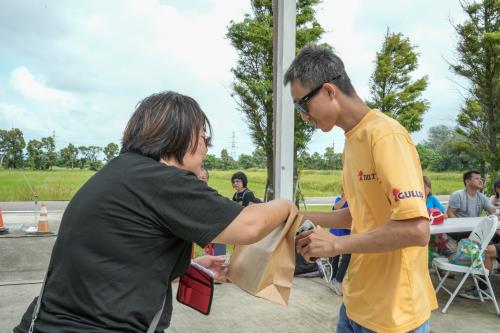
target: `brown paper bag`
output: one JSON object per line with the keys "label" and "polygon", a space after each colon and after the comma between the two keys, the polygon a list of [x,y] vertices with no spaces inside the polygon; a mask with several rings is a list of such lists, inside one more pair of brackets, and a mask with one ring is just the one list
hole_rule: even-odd
{"label": "brown paper bag", "polygon": [[239,287],[253,295],[266,299],[278,304],[287,305],[292,285],[295,266],[295,233],[302,219],[302,215],[299,215],[296,208],[290,214],[285,224],[279,226],[263,239],[256,243],[250,245],[236,246],[231,257],[230,268],[228,275],[229,279]]}

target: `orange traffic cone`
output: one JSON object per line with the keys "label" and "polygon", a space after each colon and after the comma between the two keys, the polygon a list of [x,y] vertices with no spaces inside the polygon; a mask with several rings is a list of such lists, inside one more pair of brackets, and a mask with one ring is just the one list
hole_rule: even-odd
{"label": "orange traffic cone", "polygon": [[46,207],[44,203],[42,203],[38,221],[37,232],[45,233],[49,232],[48,225],[48,212]]}
{"label": "orange traffic cone", "polygon": [[0,207],[0,234],[8,233],[8,229],[4,227],[3,217],[2,213],[2,209]]}

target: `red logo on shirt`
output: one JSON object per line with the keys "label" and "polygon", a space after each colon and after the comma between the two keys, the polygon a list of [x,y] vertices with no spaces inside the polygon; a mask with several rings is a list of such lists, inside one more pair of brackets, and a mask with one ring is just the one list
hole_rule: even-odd
{"label": "red logo on shirt", "polygon": [[359,181],[364,181],[375,180],[376,178],[376,173],[364,173],[361,169],[358,173]]}
{"label": "red logo on shirt", "polygon": [[396,202],[397,201],[404,199],[413,198],[424,198],[424,196],[423,192],[414,190],[407,191],[401,192],[400,189],[395,188],[395,189],[392,190],[392,193]]}

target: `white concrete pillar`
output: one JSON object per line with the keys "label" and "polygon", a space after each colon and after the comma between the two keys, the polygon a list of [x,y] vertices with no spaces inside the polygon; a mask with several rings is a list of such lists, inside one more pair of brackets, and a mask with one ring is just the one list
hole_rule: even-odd
{"label": "white concrete pillar", "polygon": [[274,49],[273,56],[274,69],[273,92],[274,126],[274,180],[275,198],[281,198],[293,200],[293,193],[294,133],[294,110],[293,101],[290,94],[290,86],[284,87],[284,74],[295,57],[296,33],[296,4],[294,0],[273,0],[273,45]]}

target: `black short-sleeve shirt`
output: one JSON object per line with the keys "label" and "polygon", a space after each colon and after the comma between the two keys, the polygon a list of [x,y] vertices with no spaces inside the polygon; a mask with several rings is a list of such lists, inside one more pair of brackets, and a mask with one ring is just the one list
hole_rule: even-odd
{"label": "black short-sleeve shirt", "polygon": [[245,191],[239,192],[235,192],[233,196],[232,200],[236,202],[240,205],[244,207],[246,207],[251,203],[261,203],[260,199],[256,198],[253,192],[248,189],[243,190]]}
{"label": "black short-sleeve shirt", "polygon": [[[36,326],[36,332],[145,332],[167,294],[165,309],[156,331],[161,333],[169,325],[172,309],[171,280],[183,274],[189,265],[192,241],[204,247],[229,225],[242,209],[237,203],[221,196],[190,172],[165,165],[154,160],[135,153],[126,153],[118,156],[97,173],[78,191],[65,210],[49,266],[49,273]],[[21,323],[14,332],[27,332],[34,305],[34,301],[25,314]]]}

